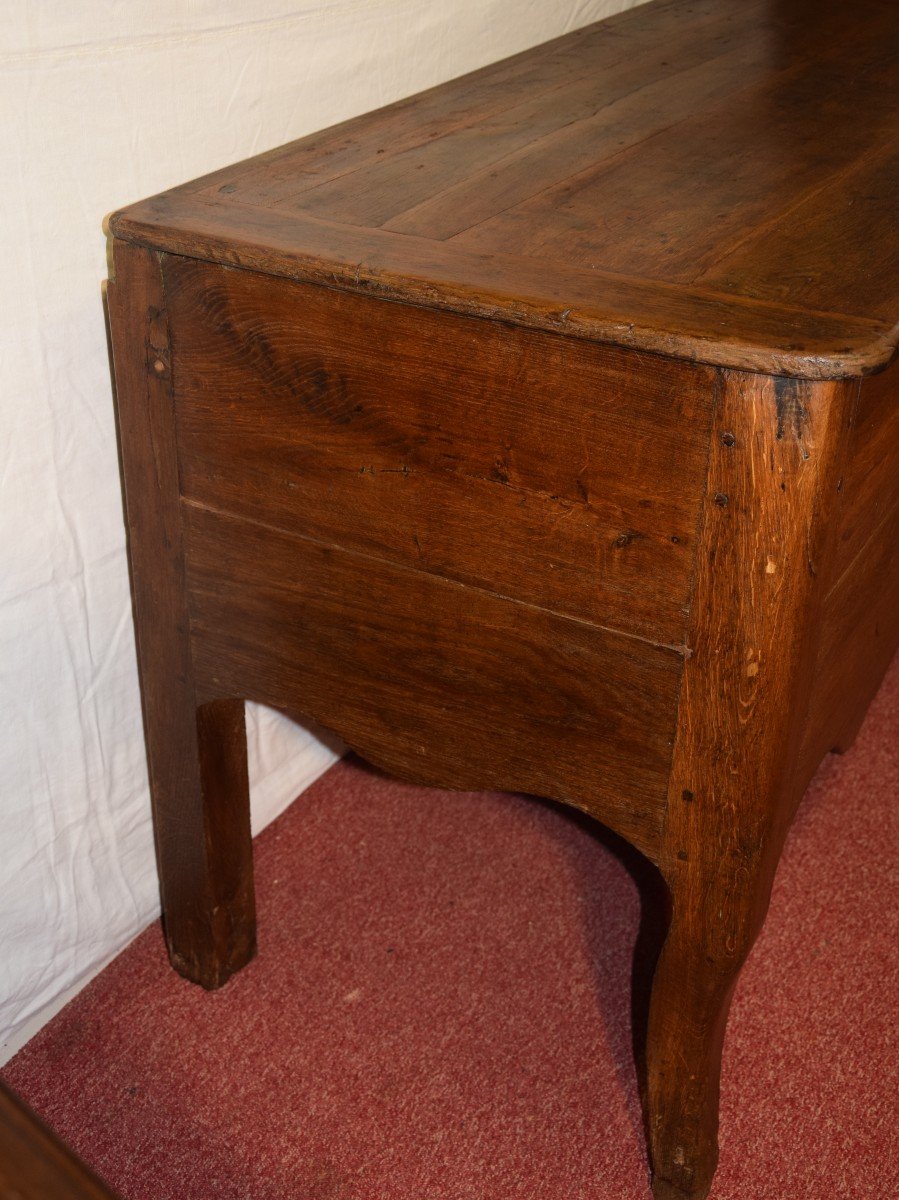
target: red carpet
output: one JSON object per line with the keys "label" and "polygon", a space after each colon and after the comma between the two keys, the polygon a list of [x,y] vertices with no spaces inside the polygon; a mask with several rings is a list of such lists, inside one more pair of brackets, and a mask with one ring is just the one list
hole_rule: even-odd
{"label": "red carpet", "polygon": [[[168,969],[158,928],[150,928],[8,1065],[4,1077],[128,1200],[646,1200],[649,1188],[629,1031],[631,978],[643,886],[637,857],[597,836],[579,815],[530,798],[433,792],[389,782],[351,761],[333,768],[257,841],[261,952],[258,960],[217,994],[205,994]],[[877,1198],[899,1197],[897,1038],[897,797],[899,793],[899,666],[896,662],[851,753],[826,760],[800,810],[780,870],[768,922],[740,982],[726,1044],[717,1200]],[[635,976],[639,994],[645,958],[640,938]]]}

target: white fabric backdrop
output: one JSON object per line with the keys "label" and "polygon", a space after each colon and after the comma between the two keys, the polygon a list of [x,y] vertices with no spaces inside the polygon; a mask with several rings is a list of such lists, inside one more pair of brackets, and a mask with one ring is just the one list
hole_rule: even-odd
{"label": "white fabric backdrop", "polygon": [[[0,567],[0,1044],[115,953],[157,913],[157,900],[100,283],[106,272],[101,217],[118,206],[429,86],[631,5],[635,0],[155,0],[6,0],[0,11],[0,174],[2,185],[0,324]],[[258,830],[334,759],[314,737],[271,712],[249,711],[254,823]]]}

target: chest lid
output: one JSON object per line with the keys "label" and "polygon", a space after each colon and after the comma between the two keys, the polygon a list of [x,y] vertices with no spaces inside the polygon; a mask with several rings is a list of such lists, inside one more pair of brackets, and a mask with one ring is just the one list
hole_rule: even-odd
{"label": "chest lid", "polygon": [[896,222],[899,172],[899,23],[892,0],[783,0],[655,0],[488,67],[129,207],[110,218],[112,235],[171,252],[405,302],[492,318],[713,364],[811,378],[851,377],[885,366],[895,353],[899,318],[899,239]]}

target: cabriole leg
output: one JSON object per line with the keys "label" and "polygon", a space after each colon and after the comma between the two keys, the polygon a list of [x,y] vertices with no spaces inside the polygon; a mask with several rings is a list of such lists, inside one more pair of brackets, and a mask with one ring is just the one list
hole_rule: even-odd
{"label": "cabriole leg", "polygon": [[755,871],[751,855],[744,856],[733,846],[722,869],[717,862],[686,864],[671,885],[671,918],[652,986],[646,1054],[646,1117],[655,1200],[699,1200],[707,1194],[718,1162],[718,1108],[722,1048],[729,1007],[738,976],[763,919],[769,895],[771,870]]}
{"label": "cabriole leg", "polygon": [[656,861],[670,891],[671,915],[652,990],[648,1034],[646,1112],[656,1200],[698,1200],[707,1195],[716,1166],[720,1067],[726,1020],[737,976],[762,922],[785,833],[803,786],[797,767],[810,690],[817,613],[827,582],[828,547],[834,535],[845,441],[856,392],[850,385],[770,378],[722,371],[715,408],[706,495],[697,547],[697,568],[664,825]]}

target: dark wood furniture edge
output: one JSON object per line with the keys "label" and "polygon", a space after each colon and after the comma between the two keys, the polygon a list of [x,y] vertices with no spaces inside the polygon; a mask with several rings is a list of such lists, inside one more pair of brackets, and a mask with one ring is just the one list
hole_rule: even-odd
{"label": "dark wood furniture edge", "polygon": [[[207,506],[182,500],[186,542],[189,548],[188,578],[197,705],[206,706],[240,697],[269,706],[333,732],[361,757],[392,776],[423,786],[460,790],[490,790],[536,794],[584,811],[639,849],[651,861],[655,862],[677,713],[677,691],[685,648],[659,644],[505,597],[494,592],[248,520]],[[645,743],[646,762],[632,773],[633,796],[622,806],[623,776],[612,759],[608,737],[597,733],[595,750],[609,782],[586,769],[584,740],[569,745],[559,732],[558,758],[549,782],[526,752],[516,755],[501,731],[494,729],[487,744],[462,722],[454,722],[451,753],[439,738],[418,752],[398,725],[399,714],[387,703],[388,729],[374,733],[352,698],[365,692],[365,675],[342,693],[331,683],[318,690],[311,681],[297,687],[296,674],[303,669],[302,639],[281,639],[260,621],[260,601],[277,612],[285,628],[297,625],[283,604],[284,588],[269,589],[258,599],[249,577],[255,574],[251,555],[241,549],[229,563],[229,546],[239,544],[227,532],[230,526],[268,534],[265,553],[278,565],[277,578],[284,581],[289,569],[282,556],[293,558],[305,551],[328,559],[337,570],[342,559],[347,594],[364,571],[382,569],[397,579],[406,579],[410,594],[416,589],[457,598],[461,605],[521,612],[555,630],[560,641],[586,634],[582,649],[591,646],[611,664],[618,662],[617,684],[623,695],[636,680],[621,671],[622,661],[636,651],[666,671],[673,685],[666,696],[660,677],[652,703],[660,715],[653,738]],[[234,635],[235,594],[245,595],[258,616]],[[210,585],[210,560],[227,566],[227,576],[239,582],[231,586]],[[265,658],[264,646],[278,647],[274,657],[286,665],[279,672],[271,662],[260,670]],[[663,754],[650,754],[655,739],[666,748]],[[630,744],[638,731],[632,727],[621,732]],[[381,674],[376,663],[369,671],[370,680]],[[571,772],[585,777],[580,787]],[[412,713],[418,708],[413,698],[408,707]],[[223,644],[217,631],[228,630]],[[261,629],[261,641],[249,631]],[[648,731],[648,719],[638,729]],[[353,679],[349,670],[338,674]],[[215,540],[216,528],[225,534]]]}
{"label": "dark wood furniture edge", "polygon": [[169,331],[159,254],[145,248],[119,243],[106,292],[114,367],[117,426],[122,471],[138,665],[165,935],[173,965],[180,973],[210,989],[219,986],[256,953],[255,919],[244,706],[239,700],[198,704],[190,647],[190,622],[185,591],[185,569]]}
{"label": "dark wood furniture edge", "polygon": [[724,371],[717,401],[691,616],[691,654],[685,661],[664,827],[657,862],[670,893],[671,919],[653,982],[647,1050],[647,1120],[655,1200],[675,1200],[707,1194],[716,1167],[720,1065],[727,1016],[738,975],[764,920],[783,843],[806,784],[800,761],[802,735],[813,684],[817,621],[835,564],[841,477],[848,450],[848,433],[859,391],[857,381],[801,382]]}
{"label": "dark wood furniture edge", "polygon": [[114,1195],[15,1094],[0,1082],[0,1200],[114,1200]]}
{"label": "dark wood furniture edge", "polygon": [[108,216],[104,226],[115,239],[174,254],[374,296],[386,300],[453,311],[719,367],[812,380],[856,377],[884,369],[896,355],[899,328],[859,317],[811,311],[650,280],[560,267],[556,263],[466,251],[443,243],[380,230],[332,224],[311,217],[254,206],[215,204],[178,190],[145,200]]}

